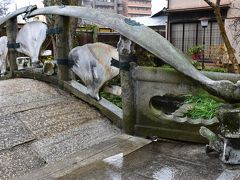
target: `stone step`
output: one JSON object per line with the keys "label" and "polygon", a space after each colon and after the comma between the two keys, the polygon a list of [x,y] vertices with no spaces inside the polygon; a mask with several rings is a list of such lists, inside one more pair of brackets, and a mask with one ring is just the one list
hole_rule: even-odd
{"label": "stone step", "polygon": [[115,158],[123,157],[150,143],[150,141],[145,139],[131,136],[124,134],[119,134],[119,135],[104,141],[98,144],[95,144],[87,148],[80,151],[76,152],[70,156],[69,156],[61,161],[56,162],[52,164],[48,164],[40,169],[37,169],[30,173],[25,175],[16,179],[26,180],[24,179],[53,179],[60,178],[69,174],[80,168],[87,167],[87,165],[101,161],[105,161],[111,163],[112,159],[114,161]]}

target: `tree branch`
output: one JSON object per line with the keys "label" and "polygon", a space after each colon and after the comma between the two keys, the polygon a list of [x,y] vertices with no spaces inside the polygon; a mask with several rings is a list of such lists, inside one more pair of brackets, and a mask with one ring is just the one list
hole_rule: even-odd
{"label": "tree branch", "polygon": [[216,0],[216,6],[219,7],[220,5],[221,0]]}
{"label": "tree branch", "polygon": [[204,0],[207,4],[213,8],[216,8],[216,4],[214,3],[210,0]]}

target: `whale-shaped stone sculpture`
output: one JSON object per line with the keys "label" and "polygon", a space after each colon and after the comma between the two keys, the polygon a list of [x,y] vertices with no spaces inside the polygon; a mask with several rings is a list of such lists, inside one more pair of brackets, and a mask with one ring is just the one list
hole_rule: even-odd
{"label": "whale-shaped stone sculpture", "polygon": [[0,70],[1,76],[5,74],[6,73],[7,61],[7,55],[8,51],[7,44],[8,41],[6,36],[2,36],[1,38],[0,36]]}
{"label": "whale-shaped stone sculpture", "polygon": [[72,70],[83,81],[87,88],[88,92],[89,95],[98,100],[100,99],[99,95],[99,91],[105,82],[111,79],[119,74],[119,69],[115,67],[111,66],[111,62],[112,58],[118,60],[118,53],[117,49],[109,45],[102,43],[94,43],[92,44],[88,44],[81,46],[76,47],[70,51],[69,56],[69,60],[74,62],[73,63]]}
{"label": "whale-shaped stone sculpture", "polygon": [[[199,83],[208,91],[212,94],[219,97],[224,99],[230,102],[240,102],[240,83],[235,84],[231,82],[226,80],[216,81],[209,78],[204,75],[200,72],[190,63],[186,57],[181,51],[177,49],[167,40],[157,33],[151,29],[140,24],[122,15],[105,12],[89,8],[84,7],[72,6],[51,6],[38,9],[31,9],[31,13],[29,11],[26,17],[30,17],[38,15],[44,15],[51,14],[56,15],[69,16],[77,18],[81,18],[103,26],[108,27],[115,30],[130,40],[138,44],[165,62],[173,67],[178,71],[189,77]],[[0,25],[10,19],[22,13],[26,13],[26,8],[22,8],[0,19]]]}
{"label": "whale-shaped stone sculpture", "polygon": [[39,61],[38,56],[39,58],[40,47],[41,49],[42,44],[46,38],[47,25],[44,23],[40,21],[35,21],[27,23],[26,23],[20,30],[17,35],[16,42],[20,44],[20,48],[17,48],[17,51],[26,55],[30,57],[33,64],[34,63],[38,63]]}

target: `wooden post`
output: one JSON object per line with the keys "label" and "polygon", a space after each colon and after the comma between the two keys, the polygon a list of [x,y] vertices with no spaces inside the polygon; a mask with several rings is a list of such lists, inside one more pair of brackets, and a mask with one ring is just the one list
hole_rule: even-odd
{"label": "wooden post", "polygon": [[120,39],[118,43],[119,61],[120,65],[120,73],[121,81],[122,93],[123,121],[122,126],[126,133],[129,134],[133,135],[134,133],[134,127],[136,120],[135,114],[134,95],[134,89],[130,71],[124,68],[121,68],[122,67],[130,63],[129,60],[131,59],[134,52],[133,47],[133,43],[128,39],[120,35]]}
{"label": "wooden post", "polygon": [[98,27],[97,26],[93,28],[93,43],[96,43],[98,40]]}
{"label": "wooden post", "polygon": [[59,28],[60,32],[57,36],[56,41],[56,57],[58,64],[58,76],[60,81],[66,81],[70,80],[69,75],[69,67],[68,56],[70,45],[69,43],[70,17],[62,16],[57,16],[56,19],[55,28]]}
{"label": "wooden post", "polygon": [[[9,19],[7,22],[7,26],[6,31],[7,29],[8,44],[10,45],[14,45],[16,42],[16,38],[18,30],[17,19],[17,17],[16,17]],[[17,52],[16,52],[14,47],[10,47],[9,49],[8,47],[8,59],[10,66],[10,76],[14,76],[13,75],[14,70],[17,70],[18,68],[16,61],[17,56]]]}

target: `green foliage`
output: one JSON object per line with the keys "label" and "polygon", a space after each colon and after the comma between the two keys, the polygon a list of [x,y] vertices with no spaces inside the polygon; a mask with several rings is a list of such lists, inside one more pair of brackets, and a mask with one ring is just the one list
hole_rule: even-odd
{"label": "green foliage", "polygon": [[73,37],[72,35],[73,39],[73,47],[79,46],[79,40],[81,36],[81,32],[80,31],[76,31],[74,32],[73,33]]}
{"label": "green foliage", "polygon": [[81,27],[81,31],[92,31],[97,28],[99,27],[96,25],[83,25],[85,26]]}
{"label": "green foliage", "polygon": [[[117,106],[121,108],[122,108],[122,101],[121,97],[105,92],[100,92],[100,96],[103,97]],[[121,86],[121,84],[120,75],[118,75],[112,79],[106,83],[106,84],[110,86],[112,85],[116,85]]]}
{"label": "green foliage", "polygon": [[100,92],[100,96],[106,99],[114,104],[120,108],[122,108],[122,101],[121,97],[115,95],[105,92]]}
{"label": "green foliage", "polygon": [[218,72],[226,73],[227,72],[225,68],[221,67],[212,67],[214,68],[208,68],[203,70],[205,71]]}
{"label": "green foliage", "polygon": [[196,69],[200,69],[201,67],[201,62],[197,61],[192,61],[192,64]]}
{"label": "green foliage", "polygon": [[40,61],[44,64],[45,61],[52,61],[54,59],[53,56],[49,55],[51,56],[41,56],[41,57]]}
{"label": "green foliage", "polygon": [[173,67],[168,64],[164,64],[164,65],[160,67],[168,69],[173,69]]}
{"label": "green foliage", "polygon": [[121,86],[121,81],[120,74],[117,75],[117,76],[107,82],[106,84],[110,86],[112,85],[116,85]]}
{"label": "green foliage", "polygon": [[162,61],[154,55],[140,46],[139,45],[135,45],[134,50],[135,48],[135,54],[137,61],[137,65],[141,66],[158,67],[163,65],[164,64],[163,61]]}
{"label": "green foliage", "polygon": [[203,118],[204,119],[209,119],[213,118],[216,114],[217,109],[223,104],[219,101],[211,97],[206,93],[200,92],[195,95],[186,95],[185,98],[185,103],[194,105],[192,106],[194,107],[185,114],[185,115],[193,119]]}
{"label": "green foliage", "polygon": [[203,52],[204,48],[204,46],[202,45],[197,45],[195,46],[194,46],[190,48],[187,49],[187,54],[190,55],[198,54]]}

